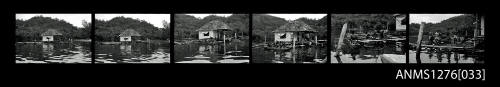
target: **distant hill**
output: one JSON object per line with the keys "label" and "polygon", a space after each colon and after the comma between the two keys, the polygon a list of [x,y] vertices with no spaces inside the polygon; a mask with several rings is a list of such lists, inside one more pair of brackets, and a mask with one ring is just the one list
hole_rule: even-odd
{"label": "distant hill", "polygon": [[[273,40],[274,38],[274,34],[271,32],[273,31],[279,27],[289,22],[285,19],[279,17],[271,16],[273,15],[261,14],[253,14],[253,34],[252,36],[256,42],[260,42],[264,41],[264,37],[265,37],[269,40]],[[327,33],[323,33],[326,32],[327,32],[327,18],[325,15],[324,17],[320,19],[316,19],[300,18],[296,19],[296,21],[301,21],[309,25],[310,26],[319,33],[318,36],[319,39],[323,39],[327,38]]]}
{"label": "distant hill", "polygon": [[[243,14],[234,14],[230,16],[226,17],[223,17],[214,15],[210,15],[200,19],[190,15],[181,14],[177,14],[174,16],[175,22],[175,27],[174,34],[176,38],[176,39],[189,38],[198,38],[197,34],[199,34],[195,31],[205,24],[211,22],[209,21],[217,20],[221,21],[225,23],[230,27],[232,31],[229,31],[229,33],[238,33],[239,36],[244,35],[248,36],[249,26],[249,15]],[[229,34],[232,35],[234,34]]]}
{"label": "distant hill", "polygon": [[67,22],[66,21],[54,18],[40,16],[36,16],[26,20],[16,20],[16,41],[34,41],[41,40],[41,38],[40,34],[48,30],[49,29],[54,29],[61,33],[62,33],[64,38],[83,39],[89,39],[90,37],[90,31],[91,27],[89,22],[85,22],[83,23],[84,27],[82,28],[78,28]]}
{"label": "distant hill", "polygon": [[319,33],[318,36],[319,39],[324,39],[328,38],[327,35],[326,31],[327,32],[328,31],[327,26],[328,22],[327,24],[327,16],[324,16],[324,17],[314,20],[316,19],[300,18],[295,20],[301,21],[309,25]]}
{"label": "distant hill", "polygon": [[331,34],[332,43],[331,47],[336,47],[337,43],[338,43],[338,39],[340,36],[341,30],[343,26],[343,24],[348,23],[348,32],[352,30],[370,31],[377,30],[386,30],[384,29],[392,30],[396,30],[396,26],[395,24],[396,22],[394,17],[393,14],[331,14],[332,31]]}
{"label": "distant hill", "polygon": [[263,41],[265,36],[269,40],[273,40],[274,35],[273,35],[272,31],[283,25],[287,23],[287,22],[285,19],[269,15],[263,14],[253,14],[253,21],[252,19],[253,27],[253,33],[252,38],[253,36],[254,41]]}
{"label": "distant hill", "polygon": [[165,40],[169,38],[169,35],[164,33],[168,33],[169,29],[160,28],[156,27],[149,23],[143,20],[129,18],[127,17],[119,16],[121,17],[116,17],[111,19],[111,20],[106,21],[102,20],[96,20],[95,24],[96,28],[95,32],[97,42],[98,41],[117,41],[118,37],[119,34],[127,29],[133,29],[143,36],[143,37],[151,39],[156,39]]}
{"label": "distant hill", "polygon": [[373,30],[380,30],[384,29],[395,30],[395,20],[392,15],[394,14],[333,14],[331,15],[332,21],[332,37],[339,35],[342,27],[344,23],[348,23],[348,28],[352,29],[353,28],[361,29],[366,31]]}
{"label": "distant hill", "polygon": [[[438,23],[425,23],[424,30],[424,35],[427,35],[431,33],[438,32],[446,34],[455,34],[459,36],[473,37],[473,33],[475,28],[474,22],[475,18],[475,16],[470,14],[466,14],[464,15],[456,16],[442,21]],[[420,27],[420,24],[419,24],[414,23],[410,24],[409,33],[410,31],[410,37],[415,37],[418,35],[418,31]],[[414,42],[416,40],[409,40]],[[424,37],[424,41],[425,39],[427,37]]]}

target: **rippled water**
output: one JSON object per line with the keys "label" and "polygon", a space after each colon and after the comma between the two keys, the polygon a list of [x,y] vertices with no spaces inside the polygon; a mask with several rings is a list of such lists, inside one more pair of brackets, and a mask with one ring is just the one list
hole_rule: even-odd
{"label": "rippled water", "polygon": [[192,43],[180,45],[175,45],[175,59],[176,63],[249,63],[249,49],[248,44],[247,42],[239,41],[235,41],[233,42],[227,42],[226,44],[220,43],[211,43],[213,44],[205,43]]}
{"label": "rippled water", "polygon": [[284,50],[268,50],[262,47],[254,47],[252,51],[253,57],[253,62],[256,63],[317,63],[326,58],[327,56],[327,48],[325,47],[297,47],[296,49]]}
{"label": "rippled water", "polygon": [[36,42],[32,43],[25,43],[19,42],[15,44],[16,46],[16,57],[15,59],[16,63],[91,63],[91,59],[90,42],[71,42],[49,43]]}
{"label": "rippled water", "polygon": [[96,63],[170,63],[170,53],[169,44],[167,43],[122,43],[118,44],[111,44],[107,45],[103,44],[96,44],[95,53],[96,51],[96,60],[95,58]]}

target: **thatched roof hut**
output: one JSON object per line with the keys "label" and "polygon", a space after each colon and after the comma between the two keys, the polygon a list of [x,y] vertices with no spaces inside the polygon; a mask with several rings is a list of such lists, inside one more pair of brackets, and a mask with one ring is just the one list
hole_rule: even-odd
{"label": "thatched roof hut", "polygon": [[48,29],[47,31],[41,34],[41,36],[50,36],[61,35],[63,34],[58,31],[54,29]]}
{"label": "thatched roof hut", "polygon": [[393,14],[394,17],[406,17],[406,15],[404,14]]}
{"label": "thatched roof hut", "polygon": [[307,24],[301,21],[292,21],[292,22],[285,24],[282,26],[281,26],[277,29],[272,32],[318,32],[315,30]]}
{"label": "thatched roof hut", "polygon": [[230,28],[227,24],[221,21],[217,20],[212,20],[214,21],[209,21],[211,22],[207,23],[195,31],[206,31],[221,30],[229,30]]}
{"label": "thatched roof hut", "polygon": [[394,14],[393,16],[395,17],[396,21],[396,31],[406,31],[406,26],[405,22],[409,21],[408,20],[406,16],[407,15],[401,14]]}
{"label": "thatched roof hut", "polygon": [[[272,32],[275,34],[275,42],[285,42],[300,41],[302,42],[310,40],[309,36],[313,33],[316,33],[317,31],[307,24],[301,21],[292,21],[292,22],[285,24],[282,26],[281,26]],[[317,35],[315,35],[314,38],[315,38],[315,42],[317,42]]]}
{"label": "thatched roof hut", "polygon": [[132,29],[128,29],[124,31],[118,36],[122,37],[135,36],[140,36],[142,35],[138,32]]}

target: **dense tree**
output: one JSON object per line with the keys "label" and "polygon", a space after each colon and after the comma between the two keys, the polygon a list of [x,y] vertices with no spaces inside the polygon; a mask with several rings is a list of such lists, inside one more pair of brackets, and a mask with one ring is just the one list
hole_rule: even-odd
{"label": "dense tree", "polygon": [[143,38],[152,39],[165,40],[169,37],[166,31],[170,30],[169,29],[161,28],[156,27],[146,21],[143,20],[120,16],[121,17],[116,17],[111,19],[111,20],[106,21],[102,20],[96,20],[96,28],[95,32],[97,42],[98,41],[117,41],[119,34],[127,29],[132,29],[136,31],[140,34],[141,34]]}
{"label": "dense tree", "polygon": [[240,33],[237,35],[242,36],[240,35],[249,36],[249,15],[245,14],[234,14],[228,17],[227,18],[227,22],[230,27],[233,28],[233,33]]}
{"label": "dense tree", "polygon": [[[475,20],[475,16],[470,14],[466,14],[464,15],[456,16],[442,21],[438,23],[425,23],[424,34],[424,35],[428,35],[435,32],[439,32],[443,34],[454,34],[461,37],[473,37],[474,29],[476,28],[474,24]],[[420,24],[415,23],[411,23],[409,29],[411,40],[409,41],[414,42],[417,40],[414,40],[418,34],[418,31],[420,27]],[[426,38],[428,37],[424,37],[424,41]]]}
{"label": "dense tree", "polygon": [[234,34],[234,33],[238,33],[238,36],[248,36],[249,34],[249,15],[245,14],[234,14],[230,16],[226,17],[223,17],[214,15],[210,15],[203,18],[197,18],[193,16],[189,15],[181,14],[176,14],[175,17],[175,30],[174,32],[175,38],[179,39],[192,38],[197,38],[198,36],[197,37],[198,32],[195,31],[200,28],[202,26],[211,21],[218,20],[223,22],[227,24],[231,29],[232,30],[228,32],[230,36]]}
{"label": "dense tree", "polygon": [[[393,15],[394,14],[331,14],[331,26],[332,30],[331,34],[332,44],[331,46],[335,46],[337,43],[338,39],[340,35],[343,24],[348,23],[348,32],[352,32],[356,31],[361,32],[372,32],[380,30],[387,30],[385,29],[392,30],[396,30],[395,28],[395,24],[396,20]],[[343,46],[346,47],[350,47],[348,46]],[[343,42],[346,43],[348,42]]]}
{"label": "dense tree", "polygon": [[334,36],[339,35],[342,27],[344,23],[348,23],[348,28],[356,28],[365,31],[382,30],[384,29],[395,30],[395,18],[391,15],[393,14],[333,14],[331,15],[332,21],[332,36]]}
{"label": "dense tree", "polygon": [[166,22],[167,21],[162,21],[163,25],[163,28],[160,28],[161,32],[160,33],[162,34],[162,38],[161,39],[165,40],[170,38],[170,34],[171,30],[170,32],[171,27],[170,29],[170,23]]}
{"label": "dense tree", "polygon": [[311,26],[314,30],[318,31],[318,37],[319,39],[323,39],[328,38],[327,35],[328,34],[323,32],[327,32],[327,16],[325,16],[322,18],[317,20],[313,19],[303,18],[295,19],[301,21]]}
{"label": "dense tree", "polygon": [[58,19],[54,18],[40,16],[36,16],[26,20],[16,20],[16,40],[19,41],[37,41],[41,40],[41,34],[49,29],[54,29],[58,31],[63,34],[63,36],[62,34],[63,39],[90,39],[90,23],[86,22],[84,22],[84,27],[82,28],[78,28],[75,26],[63,20]]}
{"label": "dense tree", "polygon": [[[272,40],[274,39],[274,35],[272,31],[273,31],[280,27],[289,22],[290,21],[285,20],[285,19],[269,15],[263,14],[254,14],[253,17],[253,33],[252,37],[253,37],[255,42],[261,42],[265,40],[263,39]],[[313,28],[313,30],[319,31],[318,32],[318,39],[324,39],[328,38],[327,35],[328,34],[323,32],[327,32],[327,18],[325,15],[323,18],[319,19],[299,18],[294,21],[301,21],[307,24]]]}
{"label": "dense tree", "polygon": [[180,14],[176,14],[174,17],[175,23],[174,27],[175,27],[174,33],[174,37],[177,39],[186,38],[195,38],[197,37],[197,33],[194,33],[195,30],[202,26],[203,25],[198,24],[198,20],[199,21],[201,20],[193,16],[189,15]]}
{"label": "dense tree", "polygon": [[260,42],[265,40],[265,39],[269,40],[273,40],[274,36],[272,32],[272,31],[285,24],[289,22],[288,21],[282,18],[277,17],[265,14],[255,14],[254,13],[252,22],[253,24],[253,29],[252,33],[253,41],[255,41]]}

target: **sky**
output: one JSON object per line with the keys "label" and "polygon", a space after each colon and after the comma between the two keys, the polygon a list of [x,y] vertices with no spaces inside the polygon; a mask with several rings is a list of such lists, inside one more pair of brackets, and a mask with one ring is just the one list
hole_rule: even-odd
{"label": "sky", "polygon": [[136,19],[143,20],[151,24],[156,27],[161,28],[163,28],[163,24],[162,21],[168,21],[166,22],[170,23],[170,14],[95,14],[95,18],[100,20],[104,20],[107,21],[113,19],[111,18],[122,16],[131,18]]}
{"label": "sky", "polygon": [[214,15],[218,16],[227,17],[233,14],[185,14],[188,15],[194,16],[201,19],[205,17],[210,15]]}
{"label": "sky", "polygon": [[40,15],[44,17],[56,18],[57,19],[63,20],[73,25],[74,26],[81,28],[84,26],[82,24],[84,19],[86,21],[88,22],[91,22],[91,14],[16,14],[16,19],[25,20],[27,20],[35,16],[39,16]]}
{"label": "sky", "polygon": [[438,23],[449,18],[461,15],[464,15],[462,14],[410,14],[410,19],[409,17],[410,23],[418,23],[418,24],[422,22],[431,23]]}
{"label": "sky", "polygon": [[304,17],[312,19],[319,19],[327,15],[328,14],[267,14],[270,15],[286,19],[287,20],[295,20],[299,18]]}

